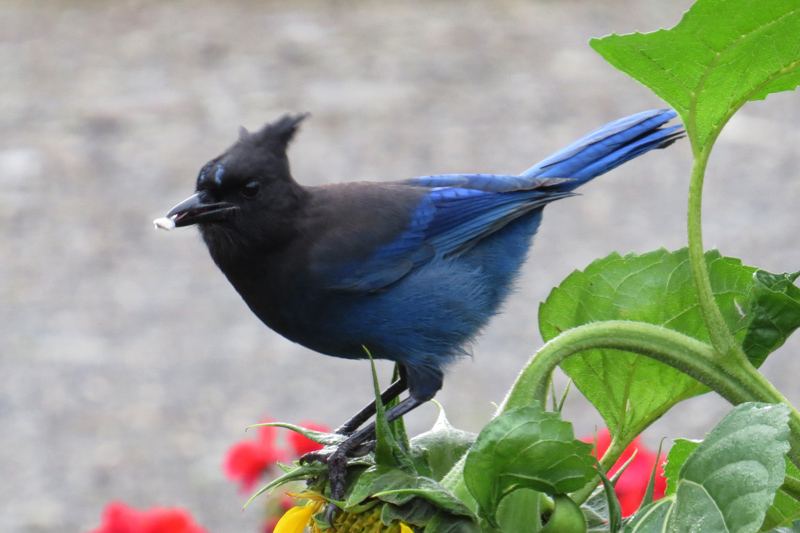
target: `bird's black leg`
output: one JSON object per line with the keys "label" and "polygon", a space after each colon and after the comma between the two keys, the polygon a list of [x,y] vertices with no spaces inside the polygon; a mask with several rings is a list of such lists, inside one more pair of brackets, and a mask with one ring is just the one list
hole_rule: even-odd
{"label": "bird's black leg", "polygon": [[[334,431],[336,433],[346,435],[350,435],[372,416],[376,413],[376,405],[374,400]],[[407,381],[403,372],[401,373],[400,378],[389,386],[385,391],[381,393],[381,400],[384,405],[397,397],[408,388]]]}
{"label": "bird's black leg", "polygon": [[[367,442],[375,439],[375,423],[373,422],[352,434],[349,438],[339,445],[335,451],[328,456],[327,460],[329,476],[329,484],[331,491],[331,499],[340,501],[344,498],[346,469],[348,456]],[[386,418],[389,423],[399,418],[425,402],[428,399],[420,399],[409,396],[387,411]],[[334,504],[329,504],[326,514],[327,521],[332,524],[337,508]]]}
{"label": "bird's black leg", "polygon": [[[350,435],[372,416],[376,413],[376,408],[375,401],[373,401],[335,430],[335,434]],[[405,372],[401,372],[400,378],[389,386],[385,391],[381,393],[381,401],[385,404],[396,398],[408,388]],[[327,449],[309,452],[303,455],[300,459],[300,463],[306,463],[314,461],[327,462],[331,454]],[[356,447],[350,447],[349,452],[352,456],[356,450]],[[367,449],[361,455],[368,453],[371,450]],[[360,442],[364,443],[365,439]]]}

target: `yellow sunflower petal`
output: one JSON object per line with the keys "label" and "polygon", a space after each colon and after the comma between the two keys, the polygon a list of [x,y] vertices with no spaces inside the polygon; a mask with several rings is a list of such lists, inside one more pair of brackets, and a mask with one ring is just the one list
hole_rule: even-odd
{"label": "yellow sunflower petal", "polygon": [[302,533],[314,513],[314,505],[308,505],[300,507],[291,507],[280,519],[274,529],[274,533]]}
{"label": "yellow sunflower petal", "polygon": [[400,522],[400,533],[413,533],[413,531],[409,526],[402,522]]}

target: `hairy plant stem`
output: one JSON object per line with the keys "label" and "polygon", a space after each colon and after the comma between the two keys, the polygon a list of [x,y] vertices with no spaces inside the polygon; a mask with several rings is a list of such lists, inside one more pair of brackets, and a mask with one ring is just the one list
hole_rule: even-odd
{"label": "hairy plant stem", "polygon": [[[687,131],[691,140],[694,158],[689,191],[688,214],[687,219],[689,259],[693,279],[703,319],[719,364],[719,371],[728,375],[748,388],[753,396],[748,401],[759,401],[771,403],[784,403],[791,408],[790,427],[790,437],[791,449],[787,457],[800,468],[800,414],[785,398],[750,362],[741,346],[736,341],[727,326],[717,304],[714,299],[704,254],[702,238],[702,193],[706,168],[712,148],[723,127],[743,103],[745,99],[729,111],[712,130],[701,146],[698,142],[694,122],[696,100],[693,104],[687,122]],[[733,403],[738,403],[713,386],[709,386]]]}
{"label": "hairy plant stem", "polygon": [[702,191],[705,171],[711,146],[706,144],[706,148],[695,151],[694,160],[690,184],[688,214],[688,247],[691,270],[703,320],[707,328],[712,347],[724,357],[740,357],[746,358],[730,332],[714,299],[704,254],[702,239]]}

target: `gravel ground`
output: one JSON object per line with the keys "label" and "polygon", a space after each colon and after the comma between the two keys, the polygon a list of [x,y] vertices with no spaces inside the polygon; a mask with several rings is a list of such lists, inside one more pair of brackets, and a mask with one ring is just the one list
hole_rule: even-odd
{"label": "gravel ground", "polygon": [[[292,422],[309,419],[335,426],[371,396],[368,365],[324,358],[280,338],[257,322],[214,266],[193,230],[155,233],[150,222],[191,193],[198,168],[234,140],[240,123],[252,130],[290,110],[312,112],[290,153],[296,178],[307,184],[354,180],[386,180],[449,172],[516,173],[606,121],[664,104],[607,64],[585,44],[590,37],[675,25],[689,0],[355,2],[139,1],[97,2],[24,0],[0,2],[0,422],[0,532],[84,532],[96,526],[105,502],[118,498],[138,507],[185,506],[212,533],[257,531],[258,505],[241,513],[242,496],[220,474],[225,449],[244,435],[243,428],[265,415]],[[542,343],[535,326],[537,305],[566,274],[609,252],[682,247],[690,152],[686,141],[632,163],[582,189],[583,196],[550,206],[518,292],[473,349],[474,357],[455,367],[439,397],[454,424],[475,431],[485,422],[522,365]],[[712,160],[706,195],[706,244],[775,272],[800,269],[797,226],[800,102],[794,93],[748,105],[723,134]],[[671,413],[647,432],[651,443],[665,436],[701,437],[728,408],[711,396],[692,401],[683,415]],[[795,340],[767,362],[766,372],[792,400],[799,401]],[[580,433],[592,432],[598,417],[573,393],[567,408]],[[416,432],[433,423],[435,408],[426,406],[408,418]]]}

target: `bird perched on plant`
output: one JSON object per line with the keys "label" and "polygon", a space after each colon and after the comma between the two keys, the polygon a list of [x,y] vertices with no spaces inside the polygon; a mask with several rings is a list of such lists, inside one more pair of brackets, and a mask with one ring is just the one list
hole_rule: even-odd
{"label": "bird perched on plant", "polygon": [[[214,261],[253,311],[266,325],[291,340],[328,356],[356,359],[371,357],[393,360],[400,366],[400,377],[382,396],[385,403],[408,389],[409,395],[386,413],[390,422],[433,397],[442,385],[445,370],[499,309],[525,259],[547,203],[570,196],[578,186],[650,150],[669,145],[682,134],[679,126],[664,127],[676,114],[671,110],[652,110],[618,120],[591,133],[519,175],[457,174],[427,176],[393,182],[365,182],[306,187],[296,182],[291,175],[286,150],[305,115],[286,116],[252,134],[241,128],[239,140],[200,170],[195,194],[175,207],[155,225],[165,228],[197,225]],[[374,402],[337,430],[351,436],[328,458],[334,499],[341,499],[346,455],[373,437],[373,424],[356,431],[374,412]]]}

